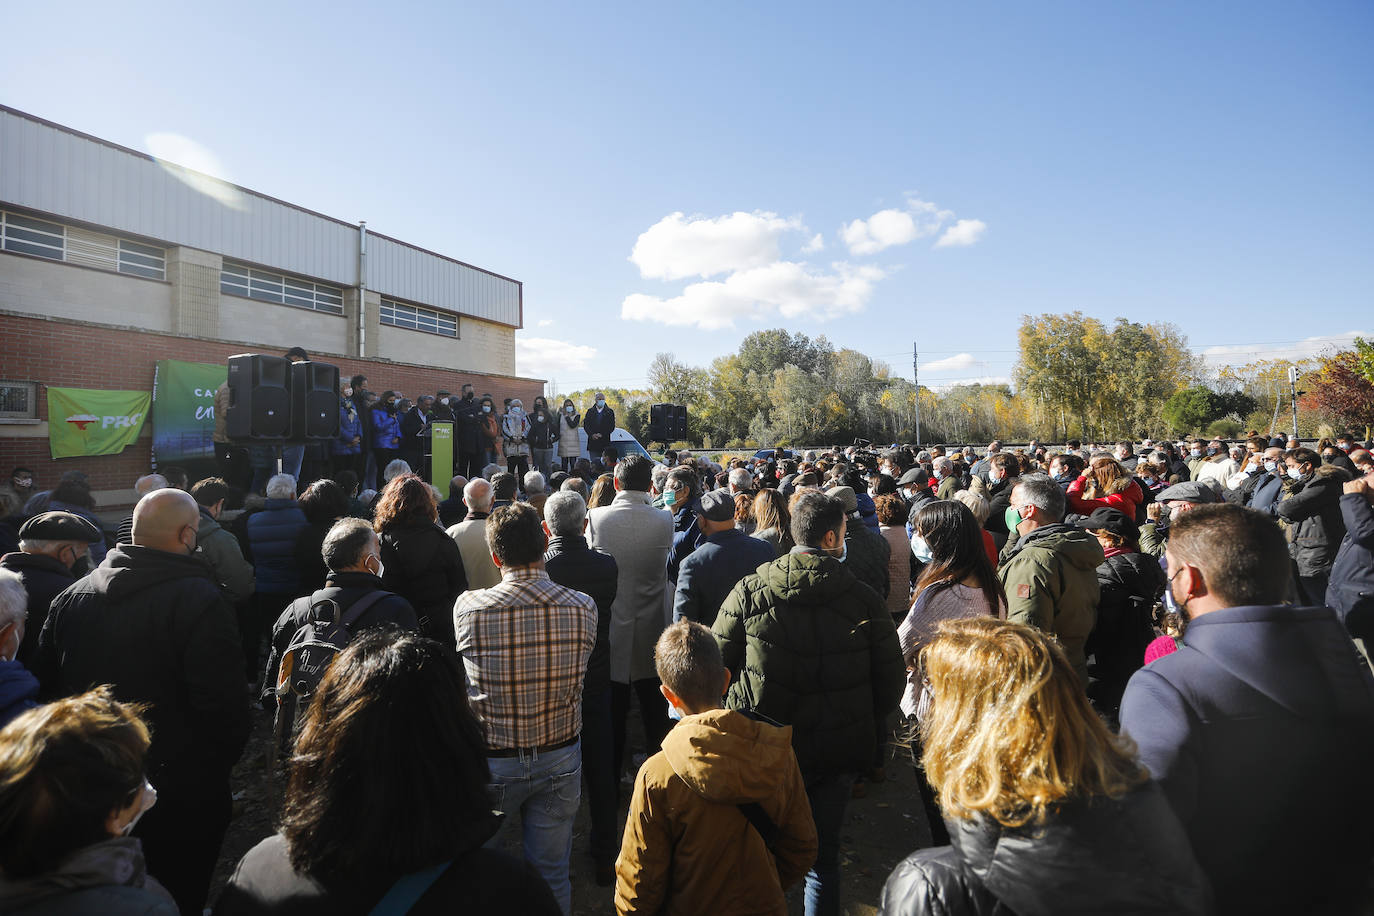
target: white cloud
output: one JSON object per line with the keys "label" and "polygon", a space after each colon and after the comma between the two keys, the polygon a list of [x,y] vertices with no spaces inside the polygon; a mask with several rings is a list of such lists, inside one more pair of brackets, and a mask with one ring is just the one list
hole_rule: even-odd
{"label": "white cloud", "polygon": [[1242,365],[1261,360],[1282,360],[1297,361],[1352,347],[1354,338],[1358,336],[1366,339],[1374,338],[1374,332],[1367,331],[1352,331],[1342,334],[1316,336],[1294,341],[1213,346],[1205,348],[1200,351],[1207,365],[1214,367],[1229,365]]}
{"label": "white cloud", "polygon": [[555,319],[542,319],[537,322],[537,326],[541,328],[553,326],[555,323]]}
{"label": "white cloud", "polygon": [[517,371],[520,375],[548,378],[563,373],[587,370],[599,352],[594,347],[574,344],[564,340],[516,335],[515,347]]}
{"label": "white cloud", "polygon": [[921,365],[920,369],[921,373],[935,373],[959,371],[982,367],[987,364],[968,353],[961,353],[954,356]]}
{"label": "white cloud", "polygon": [[853,255],[869,255],[897,245],[906,244],[918,238],[932,235],[954,216],[953,211],[943,210],[933,203],[910,197],[905,209],[887,209],[879,211],[866,220],[857,219],[841,227],[841,237]]}
{"label": "white cloud", "polygon": [[825,247],[824,239],[822,234],[816,233],[812,238],[802,249],[802,253],[814,253],[822,251]]}
{"label": "white cloud", "polygon": [[667,299],[643,294],[631,294],[622,303],[621,318],[712,330],[733,327],[737,320],[753,321],[777,317],[825,320],[861,311],[872,296],[874,284],[886,275],[881,268],[838,263],[831,265],[831,272],[817,271],[802,262],[778,261],[770,264],[734,272],[724,280],[689,284],[679,296]]}
{"label": "white cloud", "polygon": [[983,221],[975,219],[960,219],[952,226],[946,229],[934,246],[934,248],[971,246],[981,239],[987,227]]}
{"label": "white cloud", "polygon": [[737,212],[716,218],[687,217],[680,211],[665,217],[638,237],[630,257],[644,278],[674,280],[690,277],[708,277],[763,266],[779,260],[779,238],[784,234],[805,229],[799,219],[785,219],[772,212]]}

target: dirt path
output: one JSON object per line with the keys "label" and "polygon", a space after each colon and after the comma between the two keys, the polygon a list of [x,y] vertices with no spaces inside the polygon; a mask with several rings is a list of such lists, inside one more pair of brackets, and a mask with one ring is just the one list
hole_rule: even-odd
{"label": "dirt path", "polygon": [[[929,832],[916,792],[914,776],[909,762],[899,757],[886,766],[887,780],[868,784],[866,797],[850,802],[842,835],[842,911],[851,916],[868,916],[876,911],[883,882],[896,864],[919,845],[928,842]],[[233,791],[240,797],[224,843],[210,897],[213,902],[244,852],[272,833],[280,808],[284,777],[268,777],[266,757],[272,722],[269,713],[255,713],[255,727],[246,752],[233,774]],[[572,870],[574,913],[591,916],[614,913],[611,890],[595,885],[591,860],[587,853],[589,826],[585,802],[576,822],[573,844]],[[793,914],[802,914],[802,893],[799,885],[788,894],[789,908]],[[635,752],[642,754],[642,733],[633,714],[629,726],[631,742],[640,742]],[[631,780],[625,778],[623,795],[628,799]],[[518,856],[511,830],[512,842],[506,849]],[[623,805],[619,816],[624,819],[627,808]]]}

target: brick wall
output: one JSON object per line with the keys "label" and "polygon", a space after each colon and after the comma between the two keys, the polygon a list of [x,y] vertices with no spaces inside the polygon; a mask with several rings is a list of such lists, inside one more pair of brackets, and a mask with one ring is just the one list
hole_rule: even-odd
{"label": "brick wall", "polygon": [[[47,420],[45,386],[152,390],[155,362],[161,358],[220,364],[235,353],[260,352],[281,355],[293,342],[289,340],[274,348],[252,348],[241,344],[87,325],[61,319],[44,319],[0,314],[0,379],[39,382],[39,417]],[[0,472],[7,480],[10,467],[21,464],[33,468],[39,488],[49,488],[65,470],[80,469],[90,475],[93,490],[124,490],[150,469],[151,421],[138,441],[118,455],[52,460],[44,427],[0,425]],[[397,389],[411,396],[446,388],[456,394],[464,382],[471,382],[479,394],[489,392],[499,401],[505,397],[521,397],[527,405],[543,390],[542,380],[477,374],[372,359],[362,360],[319,354],[320,360],[338,365],[341,377],[364,373],[370,390]]]}

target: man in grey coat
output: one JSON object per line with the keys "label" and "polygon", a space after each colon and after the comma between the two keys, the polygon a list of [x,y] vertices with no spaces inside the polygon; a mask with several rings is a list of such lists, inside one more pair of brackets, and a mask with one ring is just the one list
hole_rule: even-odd
{"label": "man in grey coat", "polygon": [[652,463],[644,456],[631,454],[616,464],[614,482],[617,493],[610,505],[589,510],[586,535],[589,545],[613,556],[618,566],[617,594],[611,608],[610,641],[611,690],[615,771],[622,767],[631,685],[637,694],[644,726],[647,753],[655,753],[669,727],[666,702],[662,699],[653,655],[655,643],[670,618],[672,594],[667,587],[667,560],[673,544],[674,527],[671,513],[652,507],[649,494],[652,478]]}

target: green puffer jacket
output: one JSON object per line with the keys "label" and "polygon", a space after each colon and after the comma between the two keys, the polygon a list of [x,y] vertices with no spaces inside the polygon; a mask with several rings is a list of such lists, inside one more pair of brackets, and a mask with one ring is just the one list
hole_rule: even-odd
{"label": "green puffer jacket", "polygon": [[1086,686],[1087,680],[1085,643],[1095,624],[1100,592],[1096,569],[1104,560],[1104,551],[1096,539],[1084,530],[1063,523],[1038,528],[1019,539],[1014,550],[999,568],[999,576],[1007,595],[1009,621],[1036,626],[1043,631],[1056,635]]}
{"label": "green puffer jacket", "polygon": [[895,628],[884,602],[874,590],[858,581],[848,566],[822,553],[788,553],[740,581],[725,600],[713,628],[732,678],[727,698],[728,708],[752,710],[776,722],[793,727],[792,743],[802,772],[808,781],[817,777],[869,769],[884,719],[898,704],[907,676]]}

